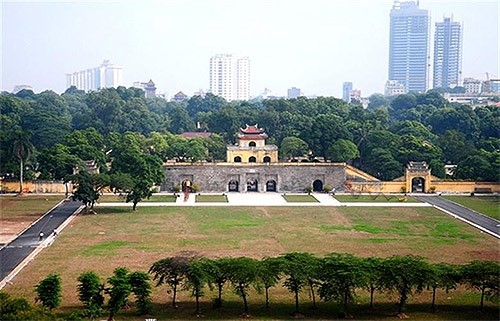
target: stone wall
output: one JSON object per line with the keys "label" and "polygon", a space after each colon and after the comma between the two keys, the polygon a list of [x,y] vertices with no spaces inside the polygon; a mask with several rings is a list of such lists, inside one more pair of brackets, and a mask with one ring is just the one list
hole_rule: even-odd
{"label": "stone wall", "polygon": [[346,180],[345,165],[332,163],[286,163],[252,164],[230,163],[195,163],[191,164],[183,163],[165,165],[166,178],[161,187],[161,191],[171,191],[174,186],[180,185],[184,179],[188,179],[200,187],[200,192],[225,192],[229,191],[229,182],[234,181],[238,182],[238,192],[247,192],[247,182],[251,180],[257,180],[257,190],[264,193],[267,189],[266,183],[273,181],[276,183],[276,192],[304,192],[307,185],[313,186],[315,181],[321,181],[321,186],[330,185],[337,191],[342,191]]}

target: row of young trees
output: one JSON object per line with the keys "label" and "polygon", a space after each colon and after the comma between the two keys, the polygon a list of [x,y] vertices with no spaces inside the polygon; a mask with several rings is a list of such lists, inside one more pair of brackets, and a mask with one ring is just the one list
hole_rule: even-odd
{"label": "row of young trees", "polygon": [[[441,263],[432,264],[419,257],[410,255],[385,258],[362,258],[347,254],[332,253],[323,257],[318,257],[309,253],[294,252],[275,257],[269,257],[259,260],[245,257],[212,259],[196,256],[183,256],[167,257],[156,262],[150,267],[149,272],[157,286],[167,285],[168,289],[166,293],[171,294],[171,307],[178,308],[178,293],[182,290],[188,291],[195,300],[195,315],[201,316],[200,300],[208,289],[217,293],[212,305],[217,309],[222,307],[224,291],[228,286],[241,298],[243,306],[243,316],[250,316],[248,300],[252,287],[258,293],[265,293],[265,308],[270,309],[270,290],[280,284],[293,295],[295,304],[292,316],[302,316],[302,311],[299,293],[308,291],[312,306],[316,308],[316,297],[326,302],[331,301],[341,304],[345,317],[352,318],[350,306],[356,301],[356,291],[365,290],[370,294],[370,308],[374,308],[376,293],[395,293],[398,298],[398,315],[402,314],[406,304],[412,295],[419,294],[425,289],[432,290],[431,311],[436,312],[436,298],[438,290],[450,291],[460,284],[468,286],[471,290],[480,292],[480,307],[482,311],[485,299],[498,303],[500,282],[500,266],[498,262],[484,261],[474,261],[464,265],[457,265]],[[145,272],[131,272],[125,268],[119,266],[104,284],[95,272],[89,271],[82,273],[78,278],[77,294],[85,309],[79,314],[92,320],[102,315],[106,308],[111,321],[119,310],[132,305],[128,297],[134,295],[136,312],[140,315],[152,313],[150,275]],[[50,310],[60,305],[61,293],[61,280],[57,274],[51,274],[36,286],[37,298],[43,306]]]}
{"label": "row of young trees", "polygon": [[[225,159],[224,146],[235,142],[235,133],[246,124],[258,124],[269,133],[269,143],[277,144],[282,150],[282,160],[299,156],[322,157],[334,161],[346,161],[382,179],[388,180],[401,176],[408,161],[426,161],[431,164],[435,176],[444,177],[443,164],[458,164],[454,178],[496,181],[500,180],[500,109],[494,106],[482,106],[474,108],[468,105],[449,103],[437,92],[431,91],[424,94],[407,94],[389,98],[381,95],[372,95],[367,110],[354,103],[349,104],[332,97],[262,100],[239,102],[228,102],[209,93],[205,97],[195,96],[183,102],[169,102],[163,99],[146,99],[139,89],[119,87],[87,93],[71,88],[61,95],[48,91],[36,94],[26,89],[14,95],[6,93],[0,94],[2,126],[0,130],[0,155],[3,160],[0,166],[0,175],[20,176],[19,161],[13,153],[14,142],[19,139],[22,132],[31,133],[29,140],[33,147],[33,158],[28,161],[28,171],[43,172],[43,178],[59,179],[52,172],[40,170],[43,163],[55,163],[53,155],[63,156],[69,153],[85,160],[99,160],[94,150],[86,146],[94,146],[105,152],[109,150],[108,136],[113,133],[136,132],[152,140],[155,132],[164,135],[180,134],[185,131],[208,131],[218,135],[203,143],[176,142],[168,145],[161,156],[163,160],[177,157],[187,161]],[[94,128],[91,135],[81,133]],[[99,147],[104,140],[104,149]],[[80,134],[71,136],[76,131]]]}

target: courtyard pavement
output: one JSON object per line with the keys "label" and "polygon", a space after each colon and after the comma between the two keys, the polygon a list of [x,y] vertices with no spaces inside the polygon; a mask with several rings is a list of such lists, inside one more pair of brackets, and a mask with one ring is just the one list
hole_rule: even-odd
{"label": "courtyard pavement", "polygon": [[[424,202],[420,203],[412,202],[349,202],[341,203],[329,194],[321,193],[313,193],[311,194],[318,202],[287,202],[283,197],[281,193],[250,193],[224,193],[227,197],[227,202],[196,202],[196,194],[192,193],[187,201],[184,201],[182,193],[176,200],[176,202],[141,202],[137,204],[138,207],[155,206],[330,206],[383,207],[430,207],[431,205]],[[130,207],[131,203],[117,202],[102,202],[94,206],[113,206]],[[222,195],[220,194],[211,194],[207,193],[203,195]],[[304,194],[287,194],[290,195],[306,195]]]}

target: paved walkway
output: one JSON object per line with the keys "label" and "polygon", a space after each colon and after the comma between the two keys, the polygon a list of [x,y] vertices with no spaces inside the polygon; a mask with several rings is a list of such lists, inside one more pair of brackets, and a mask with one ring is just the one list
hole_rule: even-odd
{"label": "paved walkway", "polygon": [[[26,229],[15,239],[0,249],[0,289],[24,267],[42,248],[50,243],[56,235],[53,235],[53,231],[59,232],[65,225],[68,220],[81,206],[81,202],[66,200],[61,202]],[[40,232],[43,232],[44,236],[40,237]]]}
{"label": "paved walkway", "polygon": [[[311,194],[318,202],[287,202],[280,193],[250,193],[224,193],[227,197],[228,202],[196,202],[196,194],[192,193],[187,201],[184,201],[183,194],[176,198],[176,202],[141,202],[137,204],[138,207],[157,206],[341,206],[374,207],[431,207],[428,203],[406,202],[351,202],[341,203],[329,194],[321,193],[313,193]],[[106,206],[127,207],[131,206],[131,203],[117,202],[108,203],[105,202],[94,205],[96,206]],[[214,194],[206,193],[203,195],[222,195],[220,194]],[[295,194],[298,195],[307,195],[305,194]]]}
{"label": "paved walkway", "polygon": [[500,238],[500,223],[499,221],[469,209],[461,205],[435,195],[423,195],[415,197],[421,201],[428,203],[440,210],[477,228],[498,238]]}

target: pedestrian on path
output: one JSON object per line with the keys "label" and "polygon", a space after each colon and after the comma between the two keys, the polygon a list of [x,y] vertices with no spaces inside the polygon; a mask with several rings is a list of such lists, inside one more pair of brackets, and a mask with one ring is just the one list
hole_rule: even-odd
{"label": "pedestrian on path", "polygon": [[54,237],[58,235],[58,233],[56,229],[54,227],[52,235],[54,236]]}
{"label": "pedestrian on path", "polygon": [[42,241],[44,236],[44,235],[43,231],[40,231],[39,236],[39,241]]}

